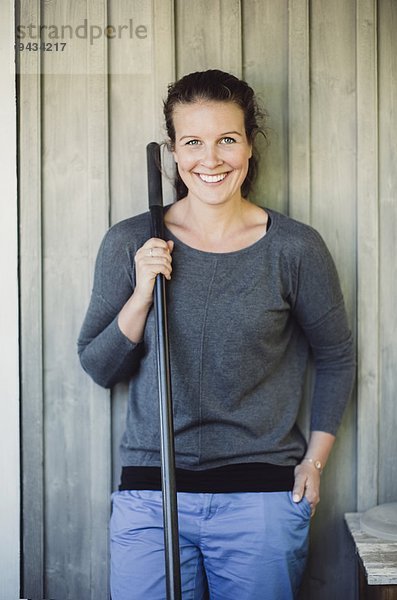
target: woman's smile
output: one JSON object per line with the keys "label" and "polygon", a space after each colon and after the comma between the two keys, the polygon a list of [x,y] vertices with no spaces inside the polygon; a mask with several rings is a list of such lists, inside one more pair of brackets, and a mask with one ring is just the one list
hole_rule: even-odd
{"label": "woman's smile", "polygon": [[224,173],[216,174],[211,174],[197,173],[198,177],[204,182],[207,184],[215,184],[223,182],[226,178],[228,176],[229,172]]}

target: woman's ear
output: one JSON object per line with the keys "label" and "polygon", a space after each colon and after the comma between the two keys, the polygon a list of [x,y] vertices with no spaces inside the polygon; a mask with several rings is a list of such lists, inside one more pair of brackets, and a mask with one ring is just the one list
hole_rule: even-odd
{"label": "woman's ear", "polygon": [[168,150],[172,155],[174,159],[175,163],[177,163],[178,162],[175,150],[175,144],[171,142],[173,141],[168,141],[167,146]]}

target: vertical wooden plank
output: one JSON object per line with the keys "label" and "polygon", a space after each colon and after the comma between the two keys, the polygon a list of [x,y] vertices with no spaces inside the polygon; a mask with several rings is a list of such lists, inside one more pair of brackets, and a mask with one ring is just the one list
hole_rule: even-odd
{"label": "vertical wooden plank", "polygon": [[[322,234],[335,260],[340,277],[351,324],[355,323],[356,288],[356,134],[356,51],[355,42],[356,18],[354,2],[315,0],[310,6],[311,131],[311,223]],[[311,553],[305,592],[311,597],[332,600],[343,592],[344,597],[354,597],[355,590],[354,571],[354,557],[349,555],[343,518],[343,513],[356,508],[356,422],[355,403],[351,402],[344,417],[334,449],[322,478],[322,501],[312,524]]]}
{"label": "vertical wooden plank", "polygon": [[190,72],[212,68],[216,68],[233,73],[237,76],[241,76],[242,71],[241,30],[241,5],[240,0],[203,0],[199,2],[187,2],[181,0],[177,1],[177,76],[180,77]]}
{"label": "vertical wooden plank", "polygon": [[16,148],[16,131],[17,121],[16,108],[15,71],[13,59],[14,37],[13,33],[14,13],[14,3],[2,2],[0,10],[0,83],[2,94],[0,117],[0,159],[3,171],[0,183],[0,268],[3,294],[1,298],[0,325],[2,344],[2,354],[0,364],[0,398],[1,408],[0,431],[0,467],[2,490],[0,498],[0,598],[19,598],[19,525],[20,521],[19,456],[19,363],[18,332],[18,264]]}
{"label": "vertical wooden plank", "polygon": [[355,303],[355,292],[352,275],[354,271],[355,247],[355,210],[356,187],[354,175],[356,168],[355,160],[356,144],[355,12],[354,4],[337,0],[331,4],[323,0],[316,0],[312,5],[311,83],[312,87],[312,206],[313,223],[323,232],[339,268],[342,283],[346,282],[345,291],[348,308],[351,311]]}
{"label": "vertical wooden plank", "polygon": [[357,417],[358,440],[357,447],[357,510],[363,511],[377,504],[378,496],[379,396],[379,216],[378,193],[378,136],[377,121],[378,117],[377,90],[377,0],[362,0],[357,3],[357,253],[357,265],[358,349],[358,388]]}
{"label": "vertical wooden plank", "polygon": [[[87,193],[89,216],[87,227],[89,259],[86,263],[81,282],[92,282],[93,274],[92,265],[97,253],[98,245],[104,230],[109,224],[110,201],[109,196],[109,143],[108,120],[108,61],[107,52],[108,46],[106,38],[102,37],[99,44],[95,44],[88,52],[87,121],[88,151],[88,188]],[[90,505],[89,509],[90,519],[89,527],[90,545],[90,570],[89,593],[85,592],[91,600],[108,600],[108,552],[109,542],[107,532],[110,513],[109,506],[109,493],[111,489],[111,418],[110,393],[84,378],[89,408],[88,422],[91,434],[89,441]],[[108,24],[107,3],[90,0],[86,3],[89,22],[97,23],[103,28]],[[80,383],[81,369],[76,380],[76,397],[84,403],[84,391]],[[93,284],[86,286],[87,300]]]}
{"label": "vertical wooden plank", "polygon": [[288,110],[289,120],[288,135],[289,167],[289,190],[288,194],[289,214],[295,218],[306,223],[310,223],[311,213],[310,166],[310,56],[309,33],[309,0],[289,0],[289,31],[288,56],[289,60],[288,71]]}
{"label": "vertical wooden plank", "polygon": [[[288,154],[289,170],[288,193],[288,214],[294,218],[309,224],[311,220],[310,146],[310,59],[309,0],[290,0],[288,8],[289,33],[288,46]],[[313,379],[313,374],[311,369],[307,375],[305,400],[299,414],[299,426],[307,438],[310,430],[310,402]]]}
{"label": "vertical wooden plank", "polygon": [[[22,546],[23,556],[22,591],[25,598],[44,598],[43,582],[44,560],[43,521],[44,517],[43,494],[43,411],[42,312],[41,183],[41,110],[40,54],[36,52],[19,52],[19,59],[18,97],[19,117],[19,143],[20,249],[20,293],[21,315],[20,321],[21,357],[22,496]],[[35,0],[19,3],[18,24],[24,27],[31,24],[37,28],[40,24],[40,2]]]}
{"label": "vertical wooden plank", "polygon": [[[146,180],[146,144],[153,139],[154,132],[153,61],[153,33],[154,19],[152,2],[145,0],[133,0],[133,22],[147,28],[147,38],[136,41],[134,46],[128,39],[112,40],[109,44],[109,60],[110,86],[109,91],[110,113],[110,181],[112,195],[111,208],[111,222],[115,223],[136,213],[145,211],[147,207]],[[109,23],[127,23],[131,15],[131,3],[127,0],[120,0],[109,5]]]}
{"label": "vertical wooden plank", "polygon": [[[153,52],[154,112],[154,140],[162,142],[168,139],[164,123],[163,102],[167,95],[168,85],[176,80],[176,65],[175,12],[174,0],[153,0]],[[162,166],[164,174],[162,178],[164,205],[171,203],[174,199],[174,190],[172,185],[174,169],[174,161],[171,153],[164,147],[162,154]]]}
{"label": "vertical wooden plank", "polygon": [[[110,155],[110,183],[111,195],[110,212],[112,224],[129,217],[147,210],[146,144],[154,139],[154,130],[153,87],[154,83],[153,62],[153,29],[154,19],[152,2],[135,0],[133,4],[133,14],[135,22],[147,26],[150,35],[144,44],[139,63],[135,61],[133,52],[127,50],[125,42],[112,43],[109,47],[109,67],[110,79],[109,83]],[[125,426],[128,392],[127,384],[121,383],[112,390],[111,417],[112,461],[112,488],[116,490],[120,479],[121,467],[119,453],[119,445]],[[123,23],[131,16],[131,4],[123,0],[109,4],[109,21],[113,23]]]}
{"label": "vertical wooden plank", "polygon": [[[110,416],[109,393],[91,382],[78,364],[76,342],[91,290],[94,260],[100,240],[109,223],[108,180],[107,67],[107,40],[103,34],[92,45],[88,39],[78,41],[78,48],[68,39],[69,54],[43,56],[43,230],[44,388],[45,400],[44,423],[45,472],[45,598],[93,598],[103,600],[107,599],[107,562],[108,552],[107,525],[109,514],[110,470]],[[103,30],[107,23],[106,2],[93,1],[68,3],[56,2],[44,5],[44,25],[66,25],[74,29],[83,23],[94,24]]]}
{"label": "vertical wooden plank", "polygon": [[[152,71],[153,29],[152,2],[143,2],[139,0],[133,3],[133,12],[135,21],[148,27],[149,38],[139,64],[135,61],[132,52],[126,52],[125,44],[118,41],[109,45],[109,90],[110,148],[109,152],[110,170],[110,219],[112,224],[129,217],[147,210],[146,171],[146,144],[153,139],[153,75]],[[120,440],[124,430],[127,408],[128,389],[125,383],[117,385],[112,391],[111,422],[112,456],[112,489],[116,490],[120,480],[121,467],[119,453]],[[109,4],[109,21],[113,23],[124,23],[131,14],[131,6],[125,0]]]}
{"label": "vertical wooden plank", "polygon": [[175,66],[175,9],[173,0],[153,0],[153,59],[154,101],[155,109],[153,117],[155,128],[154,133],[155,139],[163,139],[166,133],[165,131],[162,101],[166,97],[168,85],[175,80],[176,71]]}
{"label": "vertical wooden plank", "polygon": [[397,119],[397,3],[392,0],[383,0],[378,3],[380,32],[379,37],[379,187],[380,209],[380,294],[379,309],[381,317],[380,330],[380,354],[381,358],[380,379],[380,393],[381,403],[379,437],[379,503],[395,501],[397,496],[397,438],[396,434],[397,412],[396,396],[397,392],[397,316],[394,299],[397,292],[396,262],[397,248],[397,150],[396,143]]}
{"label": "vertical wooden plank", "polygon": [[268,122],[269,147],[259,138],[259,148],[262,155],[262,162],[255,193],[251,197],[260,205],[265,205],[285,213],[288,211],[288,57],[288,0],[243,0],[243,76],[252,86],[262,101],[269,115]]}

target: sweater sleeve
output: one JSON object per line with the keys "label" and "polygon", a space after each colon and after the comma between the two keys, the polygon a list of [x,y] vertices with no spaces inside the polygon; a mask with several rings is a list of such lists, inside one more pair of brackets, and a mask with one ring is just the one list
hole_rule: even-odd
{"label": "sweater sleeve", "polygon": [[298,321],[310,345],[315,367],[315,379],[311,410],[311,430],[324,431],[335,435],[341,421],[343,413],[352,391],[355,375],[355,356],[353,339],[349,326],[338,275],[332,258],[320,235],[312,229],[308,229],[304,244],[299,256],[295,271],[291,278],[293,282],[293,314]]}
{"label": "sweater sleeve", "polygon": [[134,343],[123,334],[118,325],[118,314],[133,292],[134,287],[133,278],[133,262],[130,257],[132,250],[125,240],[122,228],[116,225],[107,232],[99,250],[96,262],[93,288],[89,305],[80,333],[77,344],[80,361],[83,368],[92,378],[95,382],[108,389],[120,381],[129,379],[133,374],[143,353],[143,343]]}

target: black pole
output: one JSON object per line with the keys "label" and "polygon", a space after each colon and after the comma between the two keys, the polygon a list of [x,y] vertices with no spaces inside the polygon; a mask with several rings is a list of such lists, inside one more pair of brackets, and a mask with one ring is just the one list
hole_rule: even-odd
{"label": "black pole", "polygon": [[[165,277],[159,273],[156,278],[154,296],[157,338],[157,354],[160,415],[161,467],[163,510],[165,553],[167,600],[181,600],[181,584],[178,521],[176,483],[175,478],[175,461],[173,415],[170,374],[169,346],[167,320],[165,285]],[[162,187],[160,165],[160,148],[157,143],[153,142],[147,145],[147,160],[149,203],[151,218],[152,236],[164,240]]]}

